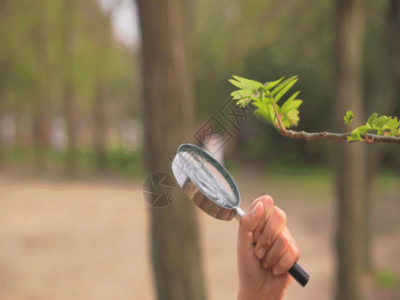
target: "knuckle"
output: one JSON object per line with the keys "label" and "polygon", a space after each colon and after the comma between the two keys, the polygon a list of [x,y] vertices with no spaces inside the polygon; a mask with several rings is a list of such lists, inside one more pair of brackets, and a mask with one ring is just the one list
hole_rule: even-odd
{"label": "knuckle", "polygon": [[300,250],[295,240],[293,239],[292,240],[291,245],[291,249],[293,256],[296,258],[296,262],[300,257],[301,255]]}
{"label": "knuckle", "polygon": [[274,202],[273,198],[269,195],[264,195],[263,197],[264,203],[266,206],[267,207],[272,207],[274,206]]}
{"label": "knuckle", "polygon": [[300,254],[296,247],[290,247],[288,253],[289,251],[289,258],[291,263],[293,263],[299,260],[300,256]]}
{"label": "knuckle", "polygon": [[268,250],[271,246],[271,242],[270,242],[268,237],[266,233],[264,231],[259,237],[256,246],[257,249],[262,247]]}
{"label": "knuckle", "polygon": [[266,255],[266,256],[263,260],[263,265],[272,266],[273,266],[273,261],[271,256],[270,255]]}
{"label": "knuckle", "polygon": [[276,206],[275,207],[275,211],[278,219],[280,223],[285,224],[286,224],[287,217],[285,212],[280,208]]}
{"label": "knuckle", "polygon": [[265,197],[265,195],[261,195],[261,196],[256,197],[253,201],[251,205],[251,207],[254,207],[257,203],[261,201],[263,202]]}
{"label": "knuckle", "polygon": [[280,261],[275,265],[273,267],[273,271],[275,275],[280,275],[284,273],[285,268],[282,262]]}
{"label": "knuckle", "polygon": [[289,247],[290,243],[289,239],[288,239],[282,232],[279,237],[279,239],[280,239],[283,246],[283,249],[287,249]]}

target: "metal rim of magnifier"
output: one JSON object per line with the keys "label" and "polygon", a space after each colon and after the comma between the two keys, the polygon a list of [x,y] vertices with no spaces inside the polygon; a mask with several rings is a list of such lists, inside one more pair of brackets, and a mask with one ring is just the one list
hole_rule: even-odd
{"label": "metal rim of magnifier", "polygon": [[[174,159],[173,164],[183,172],[186,178],[183,180],[183,184],[178,181],[179,184],[187,196],[202,210],[213,217],[222,220],[229,221],[237,215],[237,208],[240,206],[241,202],[240,194],[236,183],[226,169],[211,155],[202,149],[192,144],[183,144],[178,148],[178,152]],[[205,159],[217,169],[229,185],[234,195],[236,202],[235,206],[226,206],[217,204],[212,200],[205,196],[205,194],[191,179],[182,166],[180,159],[184,152],[191,152],[197,154]],[[174,171],[175,178],[177,176]]]}

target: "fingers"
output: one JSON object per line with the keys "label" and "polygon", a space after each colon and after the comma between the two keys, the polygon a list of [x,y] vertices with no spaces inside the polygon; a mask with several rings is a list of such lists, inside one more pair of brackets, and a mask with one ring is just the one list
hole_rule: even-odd
{"label": "fingers", "polygon": [[289,231],[287,227],[285,227],[281,233],[279,233],[276,239],[273,244],[269,250],[263,258],[261,263],[262,267],[267,268],[270,266],[274,266],[287,250],[290,245],[292,239]]}
{"label": "fingers", "polygon": [[254,241],[257,242],[260,236],[264,230],[266,222],[267,222],[274,206],[274,203],[272,197],[268,195],[264,195],[260,197],[259,197],[253,201],[253,205],[254,204],[259,201],[263,202],[264,208],[264,215],[254,231]]}
{"label": "fingers", "polygon": [[238,239],[239,245],[242,245],[247,248],[253,246],[254,240],[253,233],[258,224],[262,220],[264,210],[264,206],[262,201],[255,201],[252,206],[251,211],[241,218],[239,228]]}
{"label": "fingers", "polygon": [[296,243],[293,239],[286,225],[286,215],[284,211],[278,207],[274,206],[273,199],[269,196],[261,196],[254,200],[250,208],[250,212],[241,218],[239,227],[238,246],[239,254],[248,254],[252,252],[260,261],[260,265],[265,268],[272,268],[273,275],[281,275],[286,273],[300,257],[299,249]]}
{"label": "fingers", "polygon": [[283,255],[273,267],[273,274],[276,275],[280,275],[284,274],[289,271],[289,269],[293,266],[295,262],[297,262],[300,256],[300,253],[296,243],[293,239],[290,244],[290,246],[287,250]]}
{"label": "fingers", "polygon": [[261,234],[256,244],[255,249],[255,254],[257,258],[262,259],[267,252],[268,252],[278,236],[286,226],[286,214],[279,208],[275,206],[270,213],[269,217],[265,224],[264,229]]}

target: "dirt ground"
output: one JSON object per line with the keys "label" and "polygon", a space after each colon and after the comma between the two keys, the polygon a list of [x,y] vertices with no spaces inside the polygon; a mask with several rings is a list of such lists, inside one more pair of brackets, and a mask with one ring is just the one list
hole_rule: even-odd
{"label": "dirt ground", "polygon": [[[148,207],[141,194],[141,182],[131,183],[112,180],[87,180],[79,182],[20,181],[0,173],[0,300],[56,300],[72,299],[76,300],[129,299],[155,299],[152,282],[148,240]],[[274,196],[277,204],[286,211],[290,228],[300,246],[302,253],[301,263],[311,275],[309,285],[303,289],[293,282],[285,299],[314,299],[323,300],[334,299],[334,283],[335,263],[333,243],[335,222],[334,196],[331,181],[313,176],[302,176],[293,181],[280,178],[267,179],[249,170],[236,174],[243,200],[243,208],[247,208],[251,199],[265,191]],[[216,220],[199,212],[208,293],[211,299],[235,299],[237,285],[236,264],[236,233],[238,225],[236,221],[226,222]],[[400,275],[400,186],[398,178],[383,179],[377,190],[374,205],[374,219],[373,258],[376,269],[388,269]],[[379,287],[370,277],[365,280],[366,299],[400,299],[400,286],[385,288]]]}

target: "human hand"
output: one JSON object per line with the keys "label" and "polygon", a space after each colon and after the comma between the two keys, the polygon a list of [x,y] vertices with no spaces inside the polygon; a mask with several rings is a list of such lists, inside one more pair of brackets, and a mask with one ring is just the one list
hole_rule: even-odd
{"label": "human hand", "polygon": [[253,201],[249,213],[242,217],[240,221],[238,236],[237,253],[238,264],[239,282],[238,300],[252,300],[261,299],[266,300],[271,299],[275,300],[282,299],[293,278],[287,272],[299,258],[300,254],[297,245],[286,226],[286,215],[282,210],[274,205],[273,199],[269,196],[261,196]]}

